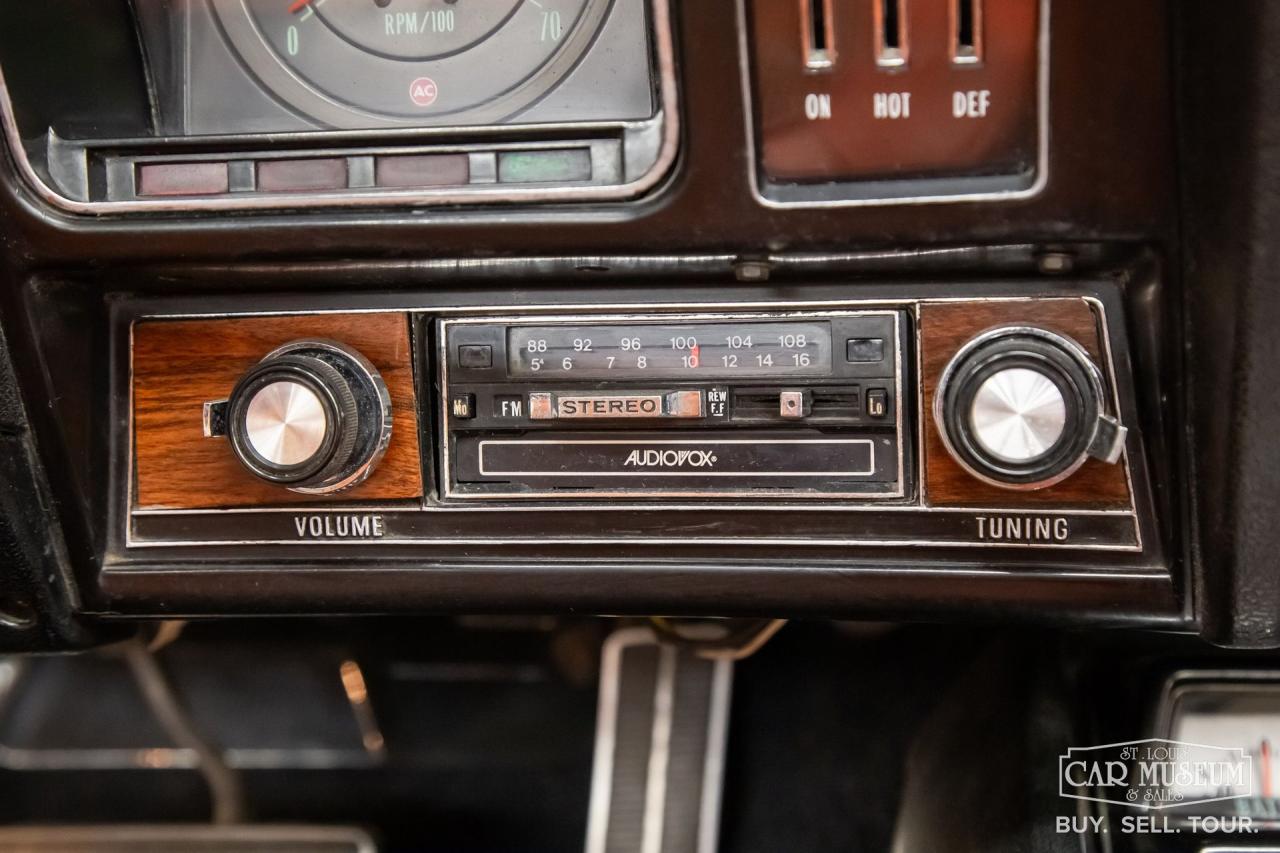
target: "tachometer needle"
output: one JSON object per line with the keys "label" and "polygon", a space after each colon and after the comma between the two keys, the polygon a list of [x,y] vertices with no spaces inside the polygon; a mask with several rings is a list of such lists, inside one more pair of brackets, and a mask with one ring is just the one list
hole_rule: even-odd
{"label": "tachometer needle", "polygon": [[288,13],[296,13],[310,4],[313,0],[294,0],[288,8]]}

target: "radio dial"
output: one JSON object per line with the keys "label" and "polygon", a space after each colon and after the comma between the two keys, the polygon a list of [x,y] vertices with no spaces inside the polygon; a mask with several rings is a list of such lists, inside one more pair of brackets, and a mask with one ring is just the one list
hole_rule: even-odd
{"label": "radio dial", "polygon": [[392,425],[390,395],[377,369],[357,352],[335,341],[304,340],[292,342],[271,352],[240,378],[227,400],[205,403],[205,435],[226,437],[236,458],[255,476],[302,494],[327,494],[354,486],[369,476],[389,444]]}
{"label": "radio dial", "polygon": [[1027,327],[1006,327],[985,333],[963,346],[944,371],[934,401],[934,416],[948,451],[965,469],[978,478],[1004,488],[1027,490],[1046,488],[1073,474],[1090,456],[1113,464],[1119,460],[1127,430],[1107,413],[1101,372],[1078,343],[1046,330]]}

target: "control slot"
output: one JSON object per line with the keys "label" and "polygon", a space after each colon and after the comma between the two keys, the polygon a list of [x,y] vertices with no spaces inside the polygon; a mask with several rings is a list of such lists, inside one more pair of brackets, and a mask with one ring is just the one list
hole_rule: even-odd
{"label": "control slot", "polygon": [[[863,404],[864,390],[862,386],[818,386],[798,390],[779,387],[751,387],[735,389],[733,393],[733,420],[740,423],[778,423],[802,417],[806,423],[848,425],[868,422],[872,420],[866,413]],[[800,396],[799,411],[793,411],[785,403],[791,393]]]}
{"label": "control slot", "polygon": [[874,0],[875,19],[873,29],[876,36],[876,64],[884,68],[899,68],[906,65],[908,60],[908,47],[905,10],[906,0]]}
{"label": "control slot", "polygon": [[833,0],[800,0],[802,51],[804,58],[804,67],[811,72],[829,71],[835,64],[837,55],[835,37]]}
{"label": "control slot", "polygon": [[951,22],[953,37],[951,56],[952,62],[958,65],[976,65],[981,63],[983,59],[983,0],[951,0]]}

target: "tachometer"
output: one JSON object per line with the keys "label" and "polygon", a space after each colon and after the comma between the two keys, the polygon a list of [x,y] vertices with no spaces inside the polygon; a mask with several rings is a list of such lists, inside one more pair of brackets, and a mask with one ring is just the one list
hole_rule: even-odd
{"label": "tachometer", "polygon": [[556,86],[589,48],[608,11],[611,0],[210,0],[227,39],[261,83],[288,107],[317,122],[336,128],[494,124],[510,121]]}

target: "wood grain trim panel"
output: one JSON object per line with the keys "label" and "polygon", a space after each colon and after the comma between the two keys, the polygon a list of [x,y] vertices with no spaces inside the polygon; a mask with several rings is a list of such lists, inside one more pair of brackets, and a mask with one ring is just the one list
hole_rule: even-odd
{"label": "wood grain trim panel", "polygon": [[941,374],[955,353],[977,334],[1002,325],[1033,325],[1069,337],[1081,345],[1101,368],[1105,365],[1098,318],[1087,300],[1072,298],[1055,298],[1030,301],[944,302],[921,304],[919,323],[924,433],[925,499],[930,506],[989,506],[993,507],[1128,508],[1131,498],[1123,461],[1113,466],[1091,458],[1074,475],[1047,489],[1025,492],[1007,490],[982,482],[963,469],[947,451],[933,418],[933,400]]}
{"label": "wood grain trim panel", "polygon": [[[377,313],[143,321],[134,326],[132,359],[133,395],[134,499],[136,509],[186,509],[256,507],[297,504],[414,499],[424,494],[409,317],[403,313]],[[283,344],[303,338],[328,338],[343,342],[361,352],[381,373],[392,398],[393,422],[391,443],[376,470],[365,483],[334,495],[308,497],[259,480],[240,465],[225,438],[205,438],[202,433],[202,403],[226,398],[239,377],[265,354]]]}

